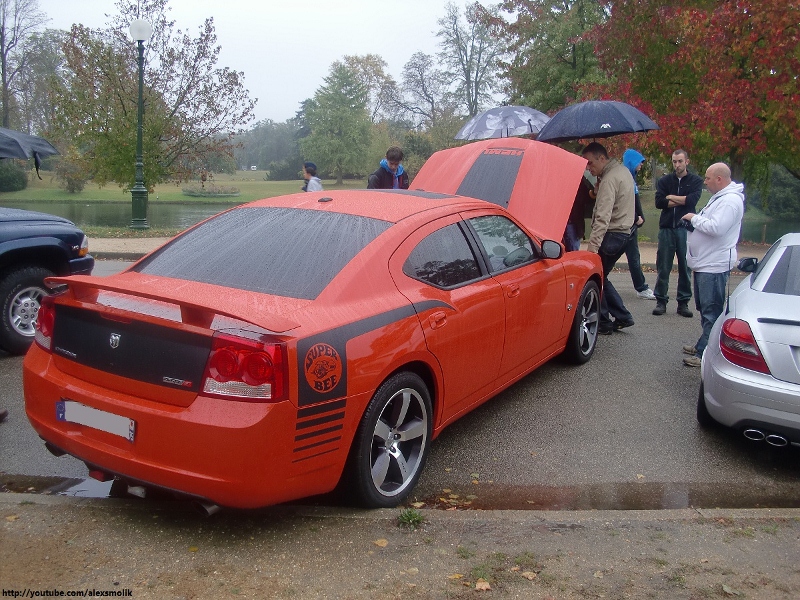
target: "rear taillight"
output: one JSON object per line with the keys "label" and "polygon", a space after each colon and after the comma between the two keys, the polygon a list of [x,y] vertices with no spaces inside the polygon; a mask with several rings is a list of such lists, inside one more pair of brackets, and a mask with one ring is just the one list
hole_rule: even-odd
{"label": "rear taillight", "polygon": [[723,323],[720,339],[720,348],[723,355],[730,362],[738,366],[770,375],[770,371],[762,355],[748,323],[739,319],[732,318],[727,320]]}
{"label": "rear taillight", "polygon": [[211,350],[203,378],[203,391],[206,395],[233,400],[256,402],[275,402],[285,399],[287,377],[286,370],[285,347],[279,343],[271,343],[225,334],[217,333],[214,337]]}
{"label": "rear taillight", "polygon": [[44,296],[41,301],[37,317],[34,338],[37,344],[45,350],[51,351],[52,347],[52,337],[54,328],[55,316],[55,309],[54,296]]}

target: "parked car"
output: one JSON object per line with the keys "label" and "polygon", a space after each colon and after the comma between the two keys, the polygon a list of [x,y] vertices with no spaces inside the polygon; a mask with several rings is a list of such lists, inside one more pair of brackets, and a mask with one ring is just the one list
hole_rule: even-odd
{"label": "parked car", "polygon": [[[520,145],[518,154],[509,155],[531,204],[539,204],[540,219],[528,204],[522,212],[548,230],[539,234],[497,203],[430,190],[355,190],[297,194],[254,202],[228,210],[186,231],[117,276],[55,278],[67,291],[43,300],[34,346],[24,360],[24,390],[28,419],[53,453],[72,455],[86,462],[92,476],[103,480],[115,477],[133,486],[166,488],[198,499],[209,511],[219,506],[258,507],[342,489],[363,506],[392,507],[407,498],[419,477],[433,441],[443,428],[555,356],[563,354],[577,364],[590,360],[596,344],[602,267],[597,255],[586,252],[564,253],[559,241],[586,161],[557,148],[526,140],[500,142]],[[558,181],[542,186],[540,168]],[[519,158],[546,164],[528,170]],[[451,157],[447,154],[432,160],[433,170]],[[435,177],[419,173],[420,180],[433,184]]]}
{"label": "parked car", "polygon": [[748,439],[765,442],[774,446],[800,445],[800,233],[789,233],[777,240],[761,260],[746,257],[739,262],[739,270],[752,273],[738,285],[730,297],[728,307],[715,323],[702,359],[700,387],[697,408],[697,419],[704,427],[719,424],[742,432]]}
{"label": "parked car", "polygon": [[0,208],[0,302],[2,306],[0,317],[0,348],[12,354],[24,354],[33,342],[36,319],[42,298],[49,291],[44,282],[45,278],[55,275],[90,274],[94,265],[94,259],[88,252],[88,240],[84,233],[69,220],[45,213],[9,208]]}

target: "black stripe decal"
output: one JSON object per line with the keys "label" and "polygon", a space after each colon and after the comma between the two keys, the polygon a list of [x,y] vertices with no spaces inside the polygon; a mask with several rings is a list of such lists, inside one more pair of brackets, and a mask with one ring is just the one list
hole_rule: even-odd
{"label": "black stripe decal", "polygon": [[298,410],[298,419],[307,417],[326,412],[343,409],[347,401],[343,400],[315,406]]}
{"label": "black stripe decal", "polygon": [[407,305],[342,326],[299,341],[297,347],[299,388],[298,393],[298,405],[302,407],[342,397],[347,393],[347,370],[346,343],[351,339],[434,308],[454,308],[445,302],[430,300],[411,305]]}
{"label": "black stripe decal", "polygon": [[300,452],[326,444],[341,440],[341,436],[338,436],[325,440],[324,440],[311,444],[301,447],[295,448],[292,452]]}
{"label": "black stripe decal", "polygon": [[304,434],[295,436],[295,442],[297,442],[314,437],[327,434],[336,431],[344,429],[342,424],[327,428]]}
{"label": "black stripe decal", "polygon": [[343,420],[345,413],[341,412],[324,417],[296,423],[296,430],[305,429],[338,420]]}
{"label": "black stripe decal", "polygon": [[338,447],[334,448],[320,452],[319,453],[304,457],[295,459],[291,462],[294,464],[322,456],[328,454],[332,452],[338,451]]}

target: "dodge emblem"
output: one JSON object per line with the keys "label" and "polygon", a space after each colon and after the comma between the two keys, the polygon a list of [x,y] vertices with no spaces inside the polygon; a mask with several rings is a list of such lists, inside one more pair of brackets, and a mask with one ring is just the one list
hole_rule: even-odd
{"label": "dodge emblem", "polygon": [[117,333],[112,333],[109,340],[110,346],[113,350],[119,347],[120,339],[121,339],[121,335]]}

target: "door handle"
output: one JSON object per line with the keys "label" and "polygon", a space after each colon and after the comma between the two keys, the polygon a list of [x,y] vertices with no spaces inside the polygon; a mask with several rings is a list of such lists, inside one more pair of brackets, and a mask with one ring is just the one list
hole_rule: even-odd
{"label": "door handle", "polygon": [[446,313],[442,311],[438,311],[429,316],[429,320],[432,329],[436,329],[446,324]]}
{"label": "door handle", "polygon": [[513,298],[519,295],[520,293],[520,288],[518,284],[512,284],[507,286],[507,294],[509,298]]}

